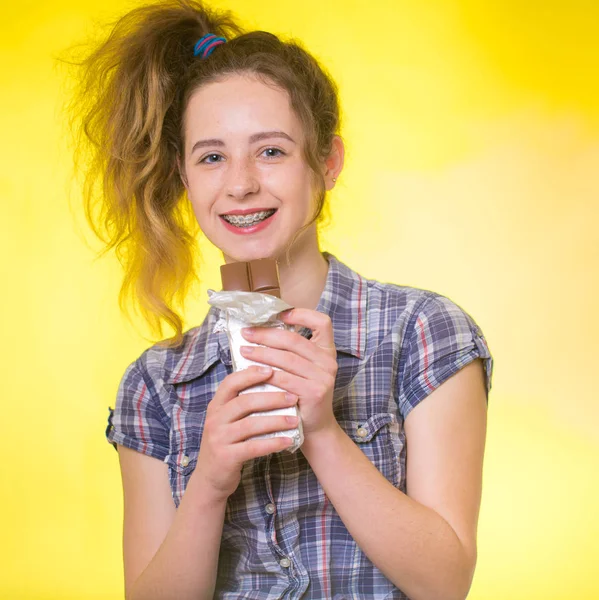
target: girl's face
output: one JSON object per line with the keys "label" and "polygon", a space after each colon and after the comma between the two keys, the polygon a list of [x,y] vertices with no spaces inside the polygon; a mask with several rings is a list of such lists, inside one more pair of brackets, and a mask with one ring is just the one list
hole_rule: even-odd
{"label": "girl's face", "polygon": [[[227,261],[246,261],[265,257],[279,258],[283,256],[298,230],[310,220],[315,209],[315,195],[312,186],[312,173],[302,156],[304,139],[301,124],[292,109],[287,92],[268,86],[252,76],[235,75],[219,82],[214,82],[201,87],[191,97],[185,114],[185,154],[184,163],[187,193],[200,227],[211,242],[222,251]],[[297,248],[305,246],[305,239],[317,244],[314,230],[304,232],[298,239]]]}

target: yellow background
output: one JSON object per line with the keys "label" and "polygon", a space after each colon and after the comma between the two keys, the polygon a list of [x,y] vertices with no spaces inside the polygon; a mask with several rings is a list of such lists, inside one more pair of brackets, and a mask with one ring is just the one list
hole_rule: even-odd
{"label": "yellow background", "polygon": [[[280,0],[276,3],[236,0],[229,4],[249,26],[299,37],[325,63],[339,83],[344,107],[347,163],[332,197],[332,223],[323,234],[323,246],[366,276],[435,290],[451,298],[473,315],[485,333],[495,360],[479,539],[479,560],[471,600],[599,599],[599,456],[597,371],[599,235],[599,4],[594,0],[501,0],[357,1],[339,0]],[[128,6],[125,2],[59,1],[47,3],[26,1],[3,6],[0,27],[0,199],[2,432],[0,598],[122,599],[121,534],[122,506],[117,454],[104,440],[105,419],[125,367],[149,345],[119,314],[116,303],[121,273],[114,257],[93,263],[95,243],[84,227],[77,190],[70,183],[70,159],[60,107],[63,77],[52,57],[93,30],[94,21],[115,17]],[[218,254],[205,249],[205,285],[190,298],[187,328],[199,323],[206,309],[206,286],[217,286]]]}

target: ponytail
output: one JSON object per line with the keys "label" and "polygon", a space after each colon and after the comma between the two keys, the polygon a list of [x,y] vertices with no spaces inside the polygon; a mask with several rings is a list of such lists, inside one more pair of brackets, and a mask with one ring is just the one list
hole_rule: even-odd
{"label": "ponytail", "polygon": [[[185,191],[178,165],[183,154],[183,116],[191,93],[201,85],[230,74],[250,72],[265,76],[289,92],[292,106],[303,124],[306,134],[305,158],[312,169],[317,174],[318,161],[329,152],[339,123],[339,111],[335,84],[315,60],[296,42],[286,43],[265,32],[244,33],[229,12],[212,10],[197,0],[169,0],[135,8],[110,25],[110,34],[80,59],[63,61],[78,68],[75,92],[67,108],[75,144],[75,171],[83,175],[83,195],[85,216],[93,232],[105,245],[99,256],[113,249],[125,272],[119,296],[120,309],[128,316],[127,301],[131,300],[155,334],[162,338],[164,321],[175,331],[174,336],[162,342],[167,347],[179,346],[183,340],[182,309],[190,286],[197,280],[197,235],[199,228],[189,202],[182,202]],[[215,48],[208,59],[193,56],[198,41],[209,32],[230,41]],[[324,182],[320,183],[319,215],[324,205]]]}

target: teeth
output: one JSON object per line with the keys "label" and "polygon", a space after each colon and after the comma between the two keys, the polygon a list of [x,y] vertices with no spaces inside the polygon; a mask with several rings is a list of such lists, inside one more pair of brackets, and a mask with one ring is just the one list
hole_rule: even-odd
{"label": "teeth", "polygon": [[275,210],[267,210],[245,215],[223,215],[224,219],[231,224],[240,227],[248,227],[266,219],[274,214]]}

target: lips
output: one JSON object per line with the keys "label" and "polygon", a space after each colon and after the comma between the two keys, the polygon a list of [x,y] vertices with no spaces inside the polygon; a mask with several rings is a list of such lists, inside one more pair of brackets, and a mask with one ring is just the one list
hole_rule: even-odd
{"label": "lips", "polygon": [[260,232],[267,228],[276,218],[278,214],[278,209],[266,209],[257,211],[255,209],[242,212],[246,214],[238,214],[242,211],[235,211],[220,215],[221,222],[227,230],[238,235],[249,235]]}
{"label": "lips", "polygon": [[276,209],[267,209],[265,210],[253,211],[242,213],[237,213],[237,211],[221,215],[221,218],[231,225],[239,227],[250,227],[263,221],[272,216],[276,211]]}

